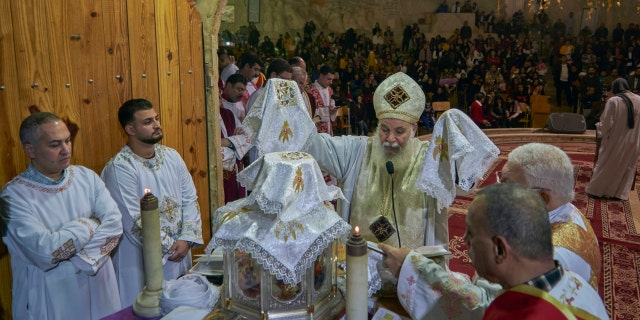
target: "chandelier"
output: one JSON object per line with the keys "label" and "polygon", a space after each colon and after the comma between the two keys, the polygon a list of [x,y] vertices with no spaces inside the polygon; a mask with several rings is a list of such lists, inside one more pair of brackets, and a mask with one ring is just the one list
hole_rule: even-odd
{"label": "chandelier", "polygon": [[[621,7],[622,0],[585,0],[585,7],[590,8],[587,19],[590,19],[596,8],[600,7],[605,8],[608,10],[617,7]],[[544,10],[548,9],[552,1],[555,1],[560,9],[563,10],[564,8],[564,4],[562,0],[529,0],[528,3],[531,12],[539,10]],[[638,4],[636,7],[637,12],[640,13],[640,0],[638,0]]]}

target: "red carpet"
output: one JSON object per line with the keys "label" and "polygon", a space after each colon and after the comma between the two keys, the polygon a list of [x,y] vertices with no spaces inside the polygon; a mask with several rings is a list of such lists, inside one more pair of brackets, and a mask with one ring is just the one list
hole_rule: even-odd
{"label": "red carpet", "polygon": [[[636,231],[631,213],[631,209],[628,201],[611,201],[589,198],[584,192],[592,173],[594,145],[575,143],[555,143],[564,150],[572,160],[576,177],[575,198],[573,202],[585,215],[590,221],[599,241],[603,262],[603,269],[599,279],[599,292],[603,299],[612,319],[640,319],[640,235]],[[449,210],[450,250],[454,255],[449,264],[452,270],[465,273],[472,276],[475,271],[467,254],[467,248],[462,239],[465,231],[465,219],[466,209],[476,193],[457,197]],[[484,186],[495,183],[495,171],[500,170],[506,161],[506,154],[520,144],[506,144],[497,146],[502,150],[499,158],[479,186]]]}

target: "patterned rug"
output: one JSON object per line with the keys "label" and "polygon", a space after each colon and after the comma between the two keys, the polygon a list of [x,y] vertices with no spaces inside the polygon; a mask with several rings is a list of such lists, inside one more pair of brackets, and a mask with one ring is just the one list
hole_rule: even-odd
{"label": "patterned rug", "polygon": [[[640,319],[640,236],[635,225],[629,201],[612,201],[589,198],[584,191],[592,174],[593,166],[593,155],[596,147],[592,144],[570,143],[554,143],[568,153],[572,161],[576,178],[575,197],[574,203],[585,215],[590,221],[599,241],[603,263],[603,269],[599,279],[599,292],[612,319]],[[467,253],[467,247],[463,240],[465,229],[466,209],[475,195],[475,192],[465,196],[458,196],[449,209],[450,251],[454,254],[450,264],[452,270],[465,273],[471,276],[476,272]],[[495,172],[501,169],[506,161],[506,155],[514,148],[521,144],[498,145],[501,151],[500,157],[482,179],[480,187],[495,183]],[[636,181],[640,181],[640,175],[638,175]]]}

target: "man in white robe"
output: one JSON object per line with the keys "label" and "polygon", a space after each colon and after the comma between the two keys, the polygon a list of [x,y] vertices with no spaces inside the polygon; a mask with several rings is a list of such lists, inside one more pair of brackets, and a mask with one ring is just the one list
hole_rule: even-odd
{"label": "man in white robe", "polygon": [[599,150],[596,151],[596,159],[592,177],[585,191],[591,196],[627,200],[630,194],[636,196],[630,191],[634,186],[638,159],[640,155],[640,96],[630,91],[629,85],[625,79],[619,78],[612,82],[612,92],[616,95],[608,99],[599,121],[596,125]]}
{"label": "man in white robe", "polygon": [[2,191],[0,205],[4,231],[3,238],[11,257],[13,285],[12,290],[12,313],[14,319],[99,319],[119,311],[121,307],[116,279],[110,253],[117,246],[122,233],[121,215],[104,184],[94,172],[85,167],[69,165],[72,152],[71,135],[64,122],[55,115],[47,112],[39,112],[31,115],[22,122],[20,136],[24,151],[31,160],[29,167],[9,182]]}
{"label": "man in white robe", "polygon": [[[529,143],[516,148],[509,153],[507,162],[498,175],[500,182],[514,182],[530,187],[540,194],[545,202],[552,229],[553,257],[566,270],[571,271],[587,281],[593,289],[597,291],[598,277],[601,267],[601,261],[597,239],[589,222],[571,202],[574,196],[574,173],[571,161],[564,151],[552,145],[537,143]],[[444,269],[429,259],[424,259],[414,273],[409,271],[401,273],[398,285],[398,295],[405,309],[417,318],[443,316],[455,319],[479,319],[482,315],[483,311],[494,299],[501,286],[488,283],[483,279],[476,279],[472,282],[463,276]],[[413,282],[408,279],[420,279]]]}
{"label": "man in white robe", "polygon": [[128,142],[107,164],[103,170],[101,176],[122,213],[124,232],[121,243],[113,255],[123,307],[133,304],[144,285],[144,279],[140,201],[147,189],[158,198],[161,228],[160,233],[162,245],[164,279],[171,280],[186,274],[192,265],[191,247],[203,244],[200,212],[195,187],[190,174],[182,158],[174,149],[158,144],[163,136],[158,116],[150,102],[144,99],[133,99],[124,103],[119,109],[118,116],[121,125],[128,136]]}
{"label": "man in white robe", "polygon": [[[469,208],[466,220],[467,230],[464,238],[469,248],[469,254],[479,275],[505,289],[499,293],[479,290],[479,287],[460,278],[445,276],[435,278],[434,270],[443,272],[441,268],[434,268],[434,261],[405,248],[395,248],[383,244],[379,247],[386,253],[385,264],[398,279],[398,296],[413,319],[516,319],[520,318],[537,319],[561,319],[556,314],[571,313],[582,319],[609,319],[605,307],[597,292],[579,275],[564,268],[554,257],[552,241],[552,229],[544,203],[536,190],[516,183],[493,184],[479,191]],[[437,300],[438,307],[428,310],[426,306],[431,305]]]}
{"label": "man in white robe", "polygon": [[[438,139],[431,154],[427,152],[429,144],[414,137],[417,122],[424,108],[425,98],[420,86],[406,74],[396,73],[380,84],[374,95],[374,105],[379,122],[378,131],[373,137],[353,136],[332,137],[327,134],[317,133],[310,118],[298,116],[294,123],[282,117],[290,107],[280,106],[282,101],[291,102],[293,97],[276,95],[287,90],[272,90],[274,97],[266,96],[264,100],[253,107],[243,123],[262,153],[272,152],[275,146],[286,150],[282,132],[288,132],[287,141],[301,141],[302,149],[314,156],[321,168],[337,178],[347,201],[338,201],[337,211],[353,226],[359,226],[365,239],[376,242],[381,241],[398,246],[398,236],[391,229],[398,229],[402,246],[412,248],[427,245],[448,245],[448,232],[447,213],[442,211],[452,202],[453,196],[445,202],[438,199],[449,190],[455,194],[456,187],[454,183],[456,172],[451,165],[443,165],[445,158],[450,162],[462,161],[466,157],[478,160],[464,166],[466,171],[458,170],[460,181],[473,181],[466,186],[472,186],[478,176],[482,175],[498,153],[497,149],[465,114],[459,113],[459,120],[470,124],[464,128],[472,131],[463,132],[455,126],[457,134],[453,135],[447,130]],[[438,191],[417,189],[418,181],[432,178],[421,174],[428,166],[451,182]],[[450,151],[440,152],[449,147],[443,142],[449,134],[463,141],[468,136],[478,137],[476,145],[467,145],[464,150],[458,150],[452,145]],[[297,114],[307,114],[302,96],[298,94],[300,101],[295,101]],[[394,162],[394,182],[392,191],[392,177],[387,170],[387,161]],[[298,85],[275,81],[271,86],[291,87],[297,89]],[[288,151],[300,151],[289,147]],[[377,232],[378,238],[373,234],[372,229]]]}

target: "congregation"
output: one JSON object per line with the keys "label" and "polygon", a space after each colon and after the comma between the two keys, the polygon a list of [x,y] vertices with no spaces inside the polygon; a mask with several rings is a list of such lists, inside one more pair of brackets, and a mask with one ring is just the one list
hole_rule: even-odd
{"label": "congregation", "polygon": [[[330,65],[335,71],[335,80],[332,87],[338,95],[351,102],[351,128],[359,128],[358,122],[365,120],[369,129],[375,125],[372,97],[377,85],[390,75],[398,71],[406,73],[419,83],[427,98],[422,122],[430,133],[436,116],[431,103],[443,101],[470,114],[478,126],[496,128],[526,126],[527,117],[531,112],[532,95],[552,96],[552,102],[564,112],[580,113],[585,115],[589,129],[594,129],[602,110],[603,100],[616,77],[625,77],[636,94],[640,88],[640,50],[638,45],[640,26],[632,23],[625,29],[620,23],[610,32],[602,23],[595,31],[586,27],[579,31],[572,12],[565,18],[552,22],[542,8],[537,11],[529,22],[520,10],[511,17],[499,17],[491,10],[484,10],[474,2],[466,1],[435,12],[453,12],[458,5],[458,12],[475,13],[475,20],[466,22],[450,34],[435,34],[428,38],[426,30],[422,30],[418,22],[408,25],[402,30],[393,30],[388,26],[384,28],[377,21],[370,31],[357,31],[351,28],[340,34],[319,29],[313,21],[306,22],[302,34],[298,31],[283,32],[275,43],[267,36],[260,42],[260,33],[253,23],[234,34],[227,31],[225,37],[232,40],[235,46],[220,49],[237,57],[248,51],[255,51],[267,65],[274,57],[288,58],[298,56],[306,61],[310,85],[318,78],[321,66]],[[353,110],[359,97],[362,97],[361,108],[365,111]],[[485,96],[478,100],[479,91]]]}

